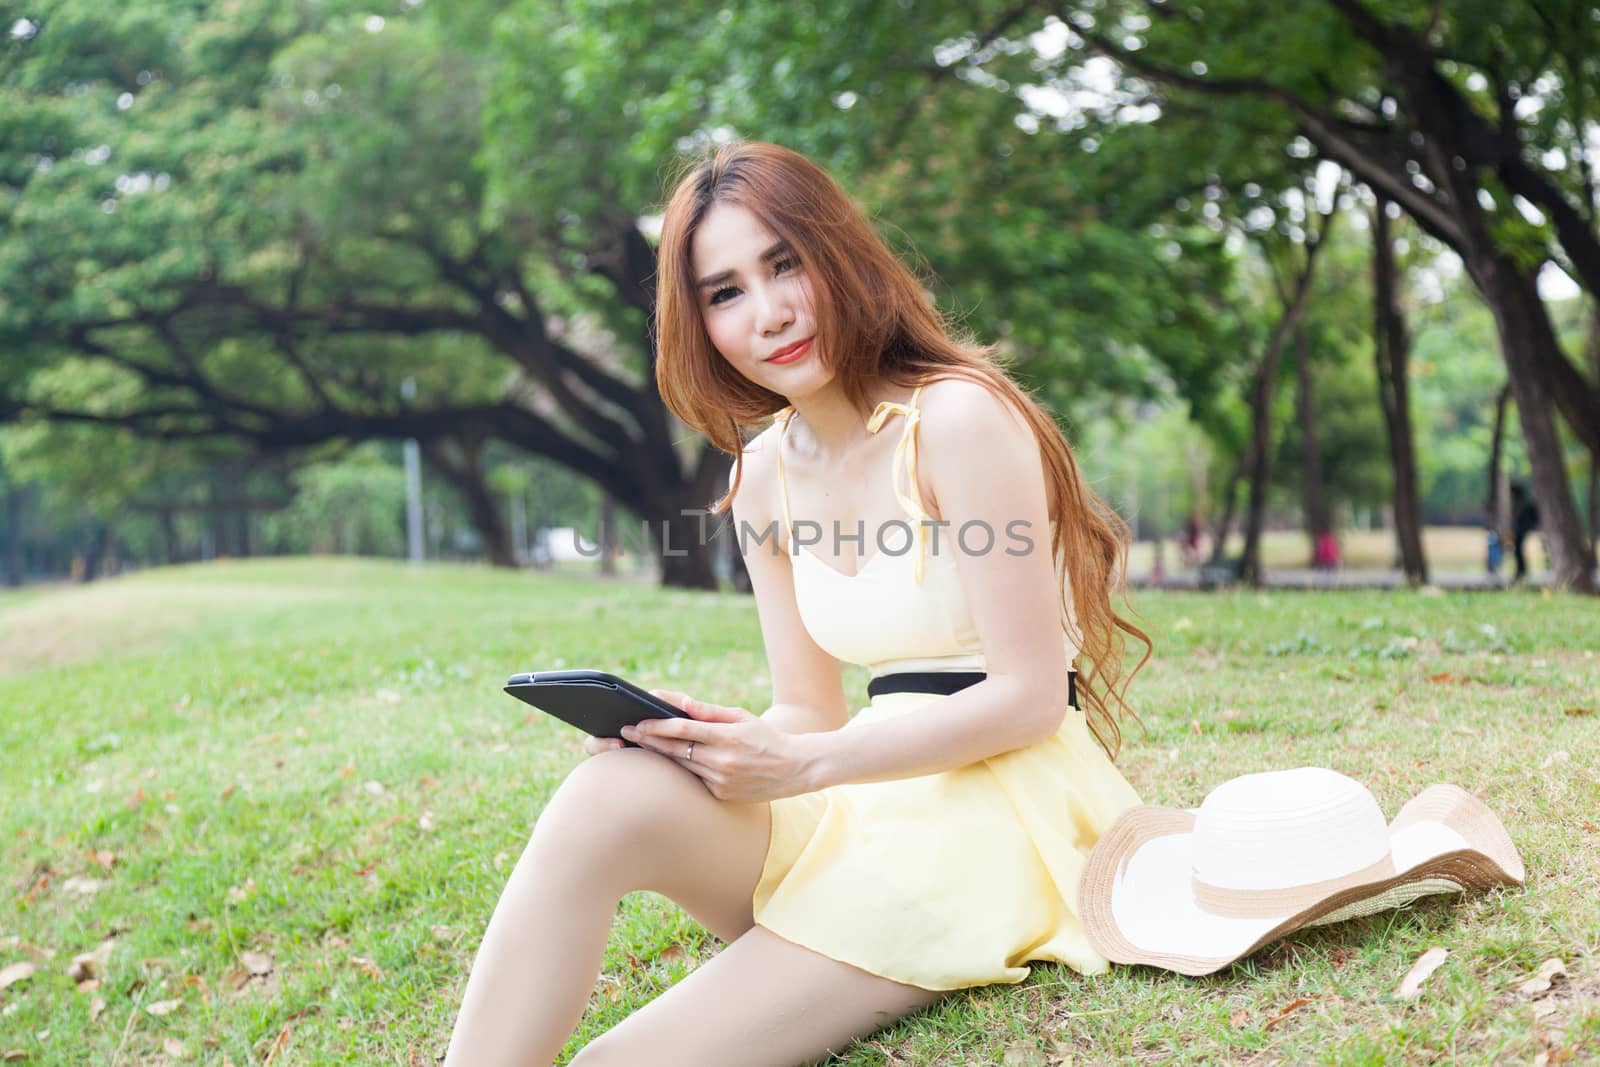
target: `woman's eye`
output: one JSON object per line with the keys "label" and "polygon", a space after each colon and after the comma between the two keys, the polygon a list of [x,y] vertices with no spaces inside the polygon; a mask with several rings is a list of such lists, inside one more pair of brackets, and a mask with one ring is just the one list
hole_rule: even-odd
{"label": "woman's eye", "polygon": [[[774,262],[774,273],[787,272],[783,269],[792,270],[799,267],[798,260],[791,256]],[[713,292],[708,300],[708,304],[715,305],[721,303],[725,294],[732,294],[738,291],[735,287],[724,287]]]}

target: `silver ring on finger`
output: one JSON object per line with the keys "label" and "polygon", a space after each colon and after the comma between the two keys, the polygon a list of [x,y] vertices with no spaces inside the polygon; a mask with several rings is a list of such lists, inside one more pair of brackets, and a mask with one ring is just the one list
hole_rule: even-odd
{"label": "silver ring on finger", "polygon": [[696,742],[694,741],[689,741],[685,759],[687,761],[693,761],[693,753]]}

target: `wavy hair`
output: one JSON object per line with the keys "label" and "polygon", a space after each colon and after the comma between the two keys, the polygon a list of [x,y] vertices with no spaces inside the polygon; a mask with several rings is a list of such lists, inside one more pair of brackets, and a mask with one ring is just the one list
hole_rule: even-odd
{"label": "wavy hair", "polygon": [[[1122,745],[1118,711],[1134,715],[1125,698],[1127,685],[1154,651],[1150,636],[1114,608],[1114,589],[1126,607],[1127,524],[1087,487],[1058,423],[1005,370],[995,345],[978,344],[928,300],[922,281],[883,244],[866,216],[824,170],[792,149],[765,142],[739,141],[718,145],[703,157],[681,157],[670,179],[659,244],[656,301],[656,383],[663,401],[676,416],[734,459],[730,491],[711,505],[713,514],[728,512],[743,475],[744,428],[768,424],[788,403],[787,397],[747,379],[716,351],[704,326],[694,285],[691,256],[693,236],[714,204],[742,205],[788,243],[812,284],[818,353],[829,365],[852,403],[863,411],[871,407],[873,391],[885,383],[908,388],[937,376],[972,379],[1023,414],[1039,444],[1045,472],[1054,557],[1065,576],[1061,600],[1063,626],[1080,650],[1075,665],[1088,726],[1113,759]],[[1144,653],[1131,670],[1125,669],[1127,637],[1143,642]]]}

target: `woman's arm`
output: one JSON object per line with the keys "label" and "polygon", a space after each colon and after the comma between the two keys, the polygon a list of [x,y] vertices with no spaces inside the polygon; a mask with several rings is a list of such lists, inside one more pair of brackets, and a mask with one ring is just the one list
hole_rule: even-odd
{"label": "woman's arm", "polygon": [[1069,701],[1066,689],[1042,690],[1025,678],[991,674],[983,681],[902,716],[852,726],[849,730],[815,734],[801,738],[803,792],[843,783],[883,781],[946,771],[1036,743],[1056,731]]}
{"label": "woman's arm", "polygon": [[828,732],[838,729],[841,724],[836,721],[837,716],[814,707],[795,703],[774,704],[759,716],[762,720],[788,733],[795,734]]}
{"label": "woman's arm", "polygon": [[772,705],[760,716],[764,722],[788,733],[812,733],[837,729],[847,721],[848,713],[839,661],[816,644],[800,617],[795,594],[792,566],[778,516],[775,451],[779,440],[776,425],[755,438],[745,450],[743,476],[730,513],[752,587],[772,685]]}

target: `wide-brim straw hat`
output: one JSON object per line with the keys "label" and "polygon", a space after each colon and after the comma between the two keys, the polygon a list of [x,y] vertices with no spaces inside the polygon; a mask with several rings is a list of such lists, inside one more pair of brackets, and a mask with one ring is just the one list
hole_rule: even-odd
{"label": "wide-brim straw hat", "polygon": [[1525,866],[1501,823],[1483,803],[1455,785],[1434,784],[1409,801],[1387,826],[1375,798],[1363,784],[1327,768],[1304,767],[1237,777],[1215,788],[1196,811],[1146,805],[1126,810],[1096,843],[1080,882],[1080,906],[1087,937],[1099,952],[1113,962],[1152,965],[1192,976],[1211,973],[1302,927],[1322,925],[1402,906],[1423,896],[1522,884]]}

